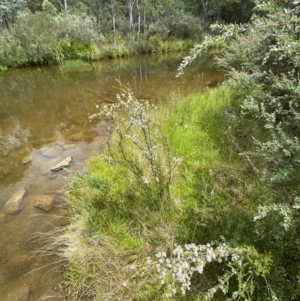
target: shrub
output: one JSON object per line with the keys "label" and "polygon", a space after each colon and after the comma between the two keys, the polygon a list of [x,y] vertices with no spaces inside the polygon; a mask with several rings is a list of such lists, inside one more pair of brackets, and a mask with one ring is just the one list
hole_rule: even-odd
{"label": "shrub", "polygon": [[227,71],[232,87],[236,88],[236,99],[239,99],[241,111],[235,116],[243,123],[253,124],[251,134],[252,142],[241,150],[241,155],[250,162],[261,181],[269,186],[272,191],[272,195],[262,199],[254,218],[256,224],[257,232],[264,233],[261,238],[264,243],[260,248],[272,255],[274,263],[278,268],[270,276],[269,283],[271,282],[278,298],[285,299],[288,295],[293,301],[299,297],[299,256],[294,250],[299,248],[299,170],[300,139],[299,82],[299,17],[300,9],[297,1],[257,1],[256,13],[249,24],[241,25],[232,24],[225,26],[216,24],[212,27],[219,30],[220,34],[215,36],[208,36],[201,45],[196,46],[181,64],[179,71],[204,51],[211,48],[218,41],[227,43],[230,39],[232,44],[218,61],[220,67]]}
{"label": "shrub", "polygon": [[141,186],[140,192],[150,209],[167,213],[171,206],[170,191],[169,191],[174,169],[180,164],[180,159],[175,157],[172,158],[170,152],[168,145],[167,137],[162,133],[158,124],[154,122],[147,116],[146,112],[155,107],[146,101],[140,102],[135,99],[131,91],[123,88],[124,92],[118,95],[118,103],[104,107],[102,115],[93,115],[91,118],[98,116],[108,118],[112,121],[114,128],[114,133],[111,139],[108,143],[108,155],[102,157],[107,163],[115,165],[123,165],[131,174],[134,180]]}

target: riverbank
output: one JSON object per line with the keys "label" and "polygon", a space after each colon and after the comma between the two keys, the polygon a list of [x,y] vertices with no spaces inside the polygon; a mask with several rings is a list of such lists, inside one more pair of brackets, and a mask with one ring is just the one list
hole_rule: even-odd
{"label": "riverbank", "polygon": [[18,22],[20,23],[9,29],[2,29],[0,37],[0,71],[18,67],[50,65],[60,65],[69,60],[95,61],[110,58],[126,57],[139,54],[160,53],[178,52],[182,51],[187,52],[193,45],[192,39],[181,39],[159,34],[142,34],[111,32],[104,35],[99,33],[96,29],[94,23],[89,19],[84,21],[75,15],[66,16],[62,15],[53,16],[47,13],[41,12],[28,15]]}
{"label": "riverbank", "polygon": [[[63,235],[53,238],[52,246],[60,246],[58,255],[68,262],[65,276],[70,300],[79,300],[88,295],[94,300],[178,300],[205,300],[212,300],[214,296],[213,289],[217,294],[217,300],[223,300],[222,293],[240,291],[245,277],[260,282],[258,268],[264,268],[263,276],[268,273],[267,258],[254,250],[241,247],[250,243],[259,249],[261,242],[256,237],[253,217],[262,198],[270,194],[269,189],[259,181],[251,165],[238,154],[243,150],[252,148],[245,138],[250,132],[241,133],[248,127],[247,121],[242,122],[235,117],[239,112],[239,103],[228,86],[208,90],[204,93],[191,95],[183,99],[173,98],[156,108],[149,104],[136,101],[128,90],[124,89],[118,105],[103,108],[102,118],[112,118],[115,130],[103,156],[96,154],[89,160],[86,173],[74,175],[69,181],[69,228]],[[242,269],[234,260],[226,262],[231,255],[241,259],[251,266],[252,273]],[[219,285],[216,275],[221,275],[223,291]],[[190,243],[179,252],[178,245]],[[126,112],[129,116],[119,115],[120,109]],[[236,271],[231,275],[233,265]]]}

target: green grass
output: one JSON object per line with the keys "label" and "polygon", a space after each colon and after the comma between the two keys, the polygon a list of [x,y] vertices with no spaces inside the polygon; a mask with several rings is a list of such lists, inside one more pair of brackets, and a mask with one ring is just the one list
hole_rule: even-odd
{"label": "green grass", "polygon": [[82,60],[76,59],[78,60],[67,60],[63,61],[60,67],[65,70],[66,70],[70,69],[69,70],[81,68],[89,66],[88,65],[88,64]]}
{"label": "green grass", "polygon": [[172,187],[172,193],[181,211],[177,217],[180,224],[178,231],[181,242],[186,243],[194,241],[201,243],[219,239],[221,233],[228,239],[245,243],[252,239],[251,235],[245,237],[244,233],[254,231],[252,218],[255,211],[262,198],[262,191],[268,194],[268,189],[259,182],[250,164],[243,158],[239,154],[245,146],[243,139],[252,139],[246,136],[239,138],[239,131],[243,131],[249,124],[239,124],[238,118],[234,119],[234,115],[238,114],[239,108],[236,102],[232,102],[232,95],[229,88],[224,87],[208,90],[200,95],[192,95],[172,106],[167,108],[166,114],[170,116],[164,124],[164,130],[169,133],[171,149],[184,160],[178,172],[177,180]]}
{"label": "green grass", "polygon": [[0,64],[0,73],[2,71],[6,71],[7,69],[7,67]]}
{"label": "green grass", "polygon": [[[162,130],[168,138],[171,157],[179,157],[182,161],[181,165],[172,172],[172,180],[170,185],[171,203],[167,214],[151,207],[151,195],[145,194],[144,188],[123,165],[112,165],[105,162],[101,156],[95,155],[89,160],[87,174],[74,174],[70,180],[69,191],[70,224],[63,238],[67,247],[61,248],[61,256],[69,262],[66,277],[72,289],[71,300],[78,300],[85,295],[93,295],[96,300],[163,300],[164,287],[160,282],[154,265],[147,263],[149,258],[154,259],[157,252],[162,251],[171,252],[174,242],[204,244],[224,236],[230,241],[243,245],[255,236],[253,222],[253,214],[263,196],[269,194],[268,189],[259,182],[249,164],[239,156],[243,143],[239,144],[237,133],[241,125],[234,121],[234,114],[239,111],[236,101],[232,103],[232,94],[228,87],[219,87],[196,95],[192,95],[180,100],[170,100],[160,106],[158,111],[149,114],[152,119],[160,122]],[[185,300],[198,300],[195,293]],[[118,151],[118,145],[114,144],[114,151]]]}

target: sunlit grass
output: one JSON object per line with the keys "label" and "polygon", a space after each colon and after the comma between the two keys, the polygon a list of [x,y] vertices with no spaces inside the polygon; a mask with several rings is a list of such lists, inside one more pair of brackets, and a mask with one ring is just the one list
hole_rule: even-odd
{"label": "sunlit grass", "polygon": [[[242,236],[246,227],[250,237],[253,230],[251,217],[262,192],[269,192],[256,179],[254,174],[247,162],[239,156],[240,146],[235,141],[237,128],[232,121],[228,119],[228,115],[238,113],[239,107],[231,101],[232,97],[230,88],[220,87],[199,94],[191,95],[183,99],[170,99],[150,114],[152,121],[160,123],[162,131],[168,139],[171,156],[179,157],[182,161],[181,165],[176,169],[170,184],[171,198],[167,213],[151,206],[151,196],[144,193],[145,186],[135,179],[124,164],[108,164],[99,154],[95,154],[88,162],[86,174],[75,174],[70,178],[69,191],[70,225],[67,232],[63,234],[65,245],[60,255],[69,262],[66,277],[72,288],[71,296],[72,300],[80,300],[81,296],[92,295],[97,300],[163,300],[163,286],[159,280],[155,267],[148,264],[148,258],[153,258],[160,250],[171,250],[174,242],[185,242],[206,243],[223,235],[230,239],[247,243],[247,238]],[[126,143],[126,151],[133,150],[133,145]],[[112,151],[118,151],[119,145],[114,143]]]}
{"label": "sunlit grass", "polygon": [[63,61],[60,67],[65,70],[70,69],[70,70],[73,69],[85,67],[90,66],[87,63],[82,60],[77,59],[75,60],[67,60]]}

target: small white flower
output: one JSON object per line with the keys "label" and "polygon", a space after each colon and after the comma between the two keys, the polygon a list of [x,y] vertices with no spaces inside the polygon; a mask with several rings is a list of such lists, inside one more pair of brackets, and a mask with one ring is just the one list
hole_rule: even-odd
{"label": "small white flower", "polygon": [[173,157],[172,159],[175,165],[180,165],[182,163],[182,159],[177,157]]}
{"label": "small white flower", "polygon": [[150,179],[146,178],[148,177],[142,176],[142,180],[144,184],[149,184],[150,183]]}
{"label": "small white flower", "polygon": [[130,267],[131,270],[136,270],[136,265],[134,264],[133,263]]}

